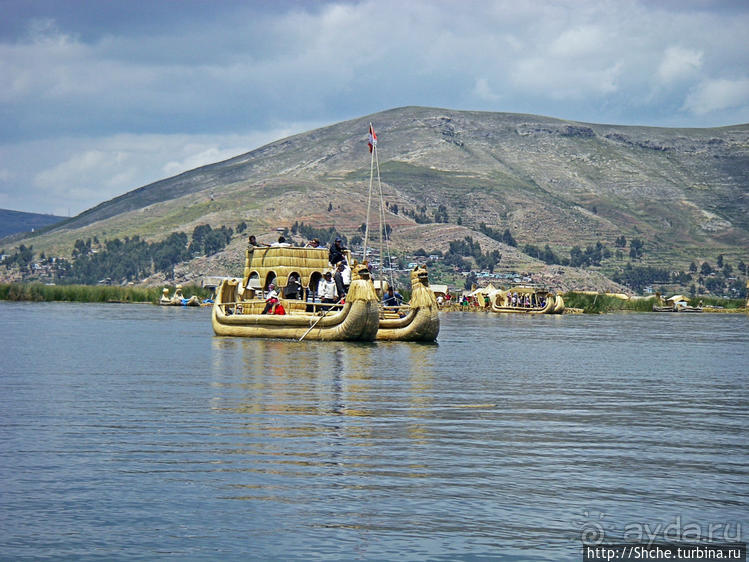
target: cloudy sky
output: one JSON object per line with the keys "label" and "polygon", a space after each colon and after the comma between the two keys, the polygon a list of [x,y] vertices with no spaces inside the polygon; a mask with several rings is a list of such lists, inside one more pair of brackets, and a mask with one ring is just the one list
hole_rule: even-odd
{"label": "cloudy sky", "polygon": [[285,136],[386,109],[407,105],[538,114],[586,122],[661,126],[704,127],[749,123],[749,1],[710,0],[363,0],[359,1],[105,0],[0,0],[0,208],[72,216],[101,202],[151,182],[248,151]]}

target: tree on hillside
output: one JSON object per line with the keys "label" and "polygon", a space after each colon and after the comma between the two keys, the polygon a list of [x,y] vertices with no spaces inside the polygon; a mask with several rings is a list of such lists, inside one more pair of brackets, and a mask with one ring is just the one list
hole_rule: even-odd
{"label": "tree on hillside", "polygon": [[465,290],[471,290],[473,286],[477,283],[477,277],[475,273],[471,272],[467,275],[466,280],[464,286]]}
{"label": "tree on hillside", "polygon": [[514,247],[518,246],[510,231],[508,227],[504,232],[502,236],[502,242],[510,246]]}
{"label": "tree on hillside", "polygon": [[644,245],[643,241],[637,238],[633,238],[630,242],[630,258],[637,259],[641,258],[644,252]]}

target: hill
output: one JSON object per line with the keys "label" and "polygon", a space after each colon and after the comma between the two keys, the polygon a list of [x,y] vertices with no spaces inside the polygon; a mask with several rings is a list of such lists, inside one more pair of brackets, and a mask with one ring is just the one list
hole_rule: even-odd
{"label": "hill", "polygon": [[45,214],[29,213],[4,209],[0,209],[0,238],[19,233],[29,232],[40,229],[58,223],[66,218],[58,216]]}
{"label": "hill", "polygon": [[[543,268],[543,264],[480,233],[482,223],[496,231],[509,229],[521,248],[530,243],[567,256],[571,248],[601,243],[612,249],[618,237],[642,239],[645,251],[639,263],[677,269],[720,255],[744,260],[749,246],[749,124],[710,129],[677,129],[589,124],[532,115],[462,111],[408,106],[352,120],[283,139],[242,155],[153,183],[101,204],[38,235],[17,241],[54,255],[70,255],[75,240],[95,236],[102,239],[138,235],[148,240],[162,240],[174,231],[188,231],[205,222],[215,227],[246,222],[250,231],[270,240],[277,227],[289,227],[297,221],[354,235],[365,217],[370,161],[365,138],[369,123],[374,123],[379,139],[378,152],[388,224],[392,227],[395,250],[444,250],[449,241],[472,236],[488,249],[500,249],[503,267]],[[244,241],[236,239],[218,259],[200,265],[200,269],[236,268]],[[600,270],[608,274],[625,264],[612,258]]]}

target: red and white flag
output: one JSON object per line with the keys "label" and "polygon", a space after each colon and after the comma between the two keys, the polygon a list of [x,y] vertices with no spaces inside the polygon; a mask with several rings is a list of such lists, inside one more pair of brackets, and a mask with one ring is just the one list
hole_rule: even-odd
{"label": "red and white flag", "polygon": [[373,150],[373,149],[377,144],[377,137],[372,125],[370,123],[369,130],[369,138],[368,143],[370,154]]}

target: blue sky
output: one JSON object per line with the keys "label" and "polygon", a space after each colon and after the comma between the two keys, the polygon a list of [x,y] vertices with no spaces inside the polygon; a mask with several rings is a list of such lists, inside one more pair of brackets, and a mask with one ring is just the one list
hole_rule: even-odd
{"label": "blue sky", "polygon": [[378,111],[406,105],[538,114],[585,122],[678,127],[707,127],[749,123],[749,2],[694,0],[528,0],[465,1],[429,0],[295,1],[95,0],[0,0],[0,208],[73,216],[101,202],[151,182],[248,151],[285,136]]}

